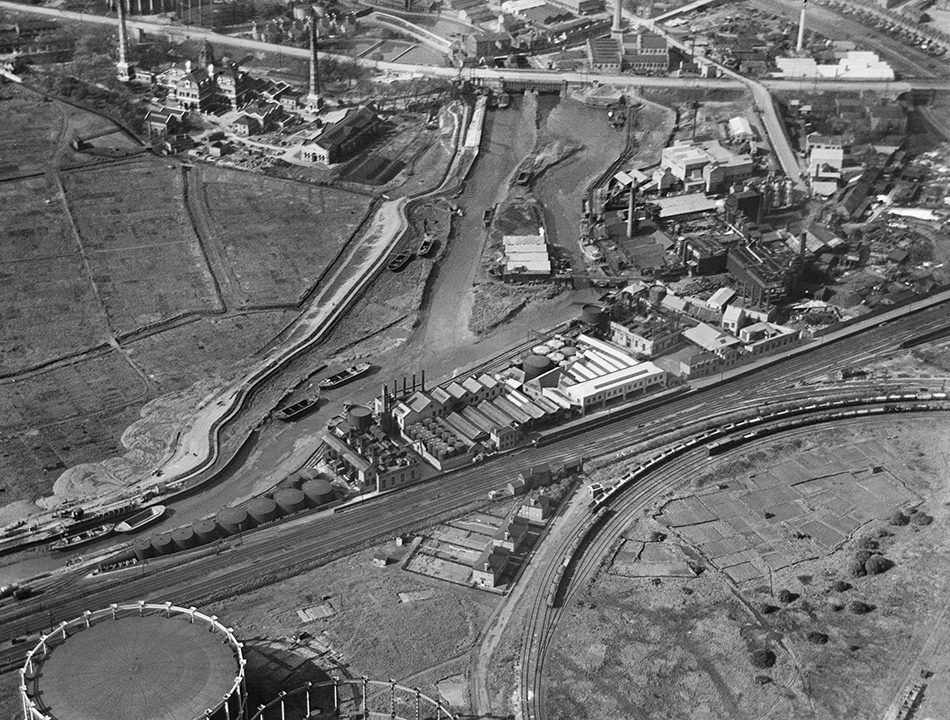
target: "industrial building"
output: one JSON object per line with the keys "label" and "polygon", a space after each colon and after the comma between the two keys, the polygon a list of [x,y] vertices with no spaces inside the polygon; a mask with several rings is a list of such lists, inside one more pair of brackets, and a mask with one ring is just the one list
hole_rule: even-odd
{"label": "industrial building", "polygon": [[81,617],[61,623],[42,638],[29,653],[21,673],[20,695],[24,720],[95,718],[99,720],[164,720],[175,717],[184,720],[228,720],[245,717],[247,697],[243,647],[231,630],[212,617],[191,608],[141,602],[85,612]]}
{"label": "industrial building", "polygon": [[305,161],[330,165],[348,159],[368,145],[379,133],[381,122],[372,104],[366,104],[350,112],[340,121],[326,126],[318,137],[311,143],[301,147],[301,156]]}
{"label": "industrial building", "polygon": [[718,141],[696,142],[681,141],[663,149],[660,170],[669,170],[674,177],[681,182],[687,192],[703,191],[707,193],[714,193],[722,191],[732,184],[748,179],[752,174],[753,164],[752,158],[746,154],[737,155],[722,146]]}
{"label": "industrial building", "polygon": [[502,238],[505,260],[503,277],[506,282],[528,282],[550,278],[552,271],[552,265],[545,235],[544,229],[540,227],[537,235],[507,235]]}

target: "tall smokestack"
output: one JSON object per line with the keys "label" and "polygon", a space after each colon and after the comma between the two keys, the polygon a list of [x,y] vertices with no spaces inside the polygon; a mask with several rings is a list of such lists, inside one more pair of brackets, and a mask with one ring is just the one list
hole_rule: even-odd
{"label": "tall smokestack", "polygon": [[315,112],[319,111],[320,101],[320,93],[317,42],[316,18],[311,16],[309,26],[310,52],[309,85],[309,91],[306,100],[306,106],[310,111]]}
{"label": "tall smokestack", "polygon": [[798,32],[796,50],[797,52],[802,53],[806,18],[807,0],[803,0],[800,15],[800,22]]}
{"label": "tall smokestack", "polygon": [[628,206],[627,233],[628,238],[632,238],[634,230],[634,219],[635,197],[635,192],[633,183],[631,181]]}
{"label": "tall smokestack", "polygon": [[614,17],[611,32],[614,37],[622,37],[623,33],[622,26],[622,0],[615,0]]}
{"label": "tall smokestack", "polygon": [[118,54],[119,59],[117,63],[118,79],[122,82],[129,82],[134,76],[134,69],[128,61],[127,52],[127,37],[125,13],[125,4],[126,0],[116,0],[119,25]]}

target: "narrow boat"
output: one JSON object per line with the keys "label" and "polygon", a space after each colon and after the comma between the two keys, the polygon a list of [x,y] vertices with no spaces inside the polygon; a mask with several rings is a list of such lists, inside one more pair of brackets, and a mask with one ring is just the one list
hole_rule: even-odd
{"label": "narrow boat", "polygon": [[115,528],[115,523],[111,523],[93,527],[73,535],[68,535],[50,545],[51,549],[59,551],[67,551],[94,542],[107,536],[112,533]]}
{"label": "narrow boat", "polygon": [[163,505],[156,505],[144,509],[134,514],[115,526],[115,531],[121,533],[126,533],[135,532],[146,526],[158,521],[164,514],[167,507]]}
{"label": "narrow boat", "polygon": [[318,396],[304,399],[277,410],[276,415],[280,420],[287,422],[292,421],[297,419],[316,407],[319,403],[320,397]]}
{"label": "narrow boat", "polygon": [[388,269],[393,272],[399,272],[405,268],[412,259],[413,255],[409,252],[402,252],[395,256],[387,265]]}
{"label": "narrow boat", "polygon": [[368,363],[364,362],[351,366],[340,372],[330,376],[320,381],[319,386],[321,389],[334,388],[359,377],[363,375],[369,371],[372,366]]}
{"label": "narrow boat", "polygon": [[417,253],[420,257],[426,257],[431,251],[435,243],[435,239],[431,235],[427,233],[424,237],[418,248]]}

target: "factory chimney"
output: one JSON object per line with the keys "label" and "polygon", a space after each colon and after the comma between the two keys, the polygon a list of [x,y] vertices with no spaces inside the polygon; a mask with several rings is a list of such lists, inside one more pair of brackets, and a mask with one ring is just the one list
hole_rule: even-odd
{"label": "factory chimney", "polygon": [[310,54],[309,83],[309,91],[306,100],[306,106],[309,111],[315,113],[319,111],[321,102],[320,97],[319,72],[318,63],[317,41],[316,18],[311,16],[309,24]]}
{"label": "factory chimney", "polygon": [[118,52],[118,60],[117,64],[118,78],[121,82],[130,82],[134,77],[134,67],[128,62],[127,51],[127,36],[125,14],[125,4],[126,0],[116,0],[119,25]]}
{"label": "factory chimney", "polygon": [[612,37],[617,37],[622,39],[623,34],[622,23],[622,0],[615,0],[614,16],[611,31]]}
{"label": "factory chimney", "polygon": [[807,0],[803,0],[800,15],[800,22],[798,32],[796,50],[798,53],[802,53],[803,46],[807,4]]}

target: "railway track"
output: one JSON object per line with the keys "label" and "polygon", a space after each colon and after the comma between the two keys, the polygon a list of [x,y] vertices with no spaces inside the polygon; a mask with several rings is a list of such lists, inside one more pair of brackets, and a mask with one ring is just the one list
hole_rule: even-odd
{"label": "railway track", "polygon": [[[818,394],[837,390],[828,386],[801,387],[801,381],[855,364],[855,358],[879,354],[919,335],[947,325],[944,307],[934,306],[902,318],[900,324],[872,328],[848,340],[846,353],[839,344],[827,343],[806,353],[729,380],[721,386],[690,392],[661,407],[562,439],[555,439],[542,449],[521,449],[474,468],[445,476],[432,483],[409,487],[338,515],[279,523],[249,533],[222,545],[222,552],[187,561],[189,556],[123,571],[111,577],[50,581],[37,597],[0,607],[0,643],[41,630],[56,622],[76,616],[88,608],[139,599],[172,599],[185,606],[228,595],[248,586],[258,586],[316,566],[402,532],[426,527],[485,498],[488,490],[497,488],[523,468],[534,463],[605,457],[624,451],[636,442],[692,426],[699,421],[738,407],[746,409],[778,402],[794,394]],[[0,648],[0,667],[11,669],[24,657],[19,646]],[[843,383],[842,387],[855,388],[854,383]],[[899,387],[894,383],[887,383],[886,389]]]}
{"label": "railway track", "polygon": [[[522,638],[521,663],[521,692],[522,716],[528,720],[544,720],[543,672],[545,657],[556,636],[559,619],[596,576],[623,531],[647,508],[666,492],[680,485],[707,463],[707,447],[701,442],[658,468],[647,477],[626,488],[610,505],[599,510],[596,522],[578,525],[562,545],[563,554],[558,553],[559,563],[553,563],[546,569],[539,587],[532,600],[532,605]],[[817,422],[834,422],[843,427],[889,426],[894,417],[886,414],[868,414],[845,418],[834,417],[827,409],[821,409]],[[806,436],[814,431],[812,424],[785,429],[781,434],[782,439]],[[777,434],[774,427],[771,432],[743,443],[742,448],[771,442]],[[901,416],[926,416],[935,411],[911,410]],[[775,420],[771,425],[778,426],[784,421]],[[872,406],[883,408],[883,403]]]}

